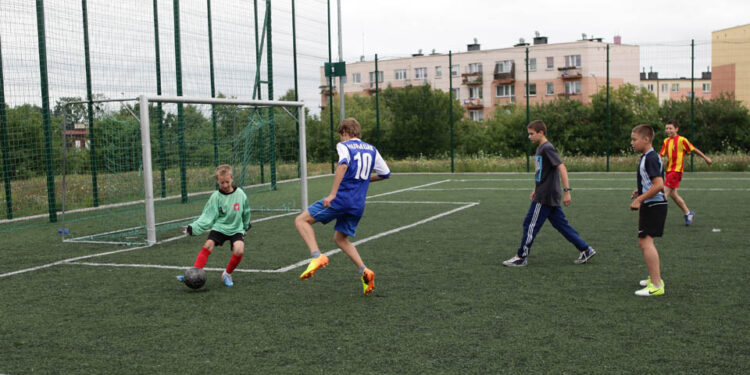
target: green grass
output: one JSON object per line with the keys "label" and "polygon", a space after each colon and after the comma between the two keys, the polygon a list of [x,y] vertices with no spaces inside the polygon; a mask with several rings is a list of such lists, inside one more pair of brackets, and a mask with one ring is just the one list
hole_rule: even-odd
{"label": "green grass", "polygon": [[[363,297],[355,266],[341,252],[331,256],[331,264],[306,282],[298,279],[301,267],[282,273],[235,273],[235,288],[224,288],[217,272],[211,270],[206,288],[193,292],[174,280],[175,269],[99,266],[65,263],[0,278],[0,373],[152,374],[173,373],[453,373],[599,373],[603,374],[652,373],[738,374],[750,372],[748,298],[747,203],[750,199],[750,173],[703,173],[686,175],[680,192],[697,215],[694,225],[685,228],[680,211],[671,203],[664,237],[656,240],[668,293],[664,297],[642,298],[633,296],[638,280],[648,275],[636,239],[637,213],[627,210],[635,179],[634,172],[623,174],[572,174],[573,204],[564,210],[570,222],[599,253],[588,265],[573,265],[578,252],[546,223],[532,248],[528,268],[502,268],[499,263],[515,254],[533,180],[529,174],[397,175],[371,186],[370,195],[448,180],[418,189],[377,197],[369,201],[442,202],[446,203],[369,204],[354,240],[362,240],[463,206],[448,202],[479,202],[476,206],[358,245],[362,258],[377,274],[375,293]],[[56,225],[41,220],[4,233],[0,261],[0,275],[68,259],[128,248],[59,242]],[[293,216],[254,223],[240,269],[277,269],[305,259],[307,251],[293,226]],[[199,236],[134,250],[84,259],[80,262],[145,265],[190,266],[206,237]],[[319,199],[330,190],[331,177],[310,180],[310,199]],[[334,249],[332,225],[315,227],[322,251]],[[206,266],[223,268],[230,256],[226,246],[215,250]],[[113,220],[80,220],[91,233],[112,229]],[[189,207],[190,215],[198,215],[200,208]]]}

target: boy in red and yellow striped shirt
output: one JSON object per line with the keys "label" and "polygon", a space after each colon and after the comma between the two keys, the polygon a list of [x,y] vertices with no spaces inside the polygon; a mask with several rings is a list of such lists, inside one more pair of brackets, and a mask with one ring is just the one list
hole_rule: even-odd
{"label": "boy in red and yellow striped shirt", "polygon": [[678,135],[679,125],[675,119],[666,123],[665,130],[667,137],[663,142],[659,155],[666,156],[667,161],[666,166],[666,179],[663,192],[674,200],[684,213],[685,221],[685,225],[688,226],[692,223],[695,213],[688,208],[683,198],[678,195],[677,190],[679,187],[684,168],[684,156],[688,153],[695,152],[705,160],[708,165],[712,165],[712,160],[695,147],[684,137]]}

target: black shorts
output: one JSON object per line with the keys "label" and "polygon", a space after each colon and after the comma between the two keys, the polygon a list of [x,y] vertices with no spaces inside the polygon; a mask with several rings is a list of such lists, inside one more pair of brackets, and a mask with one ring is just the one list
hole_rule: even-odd
{"label": "black shorts", "polygon": [[668,201],[662,202],[653,202],[643,203],[640,208],[639,213],[638,236],[640,238],[645,238],[646,236],[657,237],[662,237],[667,214]]}
{"label": "black shorts", "polygon": [[229,240],[231,245],[237,241],[244,241],[244,233],[237,233],[230,236],[223,233],[217,231],[211,230],[209,233],[208,238],[214,242],[216,246],[222,246],[225,241]]}

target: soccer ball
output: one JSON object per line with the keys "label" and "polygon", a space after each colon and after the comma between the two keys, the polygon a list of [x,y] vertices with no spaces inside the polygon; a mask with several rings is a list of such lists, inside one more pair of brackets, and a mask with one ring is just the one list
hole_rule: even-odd
{"label": "soccer ball", "polygon": [[189,288],[194,289],[199,289],[205,284],[206,280],[206,275],[205,271],[201,268],[194,267],[187,270],[184,276],[184,282]]}

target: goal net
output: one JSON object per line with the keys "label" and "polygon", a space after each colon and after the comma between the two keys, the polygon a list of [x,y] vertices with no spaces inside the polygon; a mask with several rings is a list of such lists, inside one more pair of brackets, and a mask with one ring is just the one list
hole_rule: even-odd
{"label": "goal net", "polygon": [[[233,167],[234,183],[248,194],[253,218],[280,215],[291,215],[307,207],[307,181],[304,106],[302,102],[190,97],[173,97],[143,95],[133,99],[95,99],[90,111],[94,119],[93,131],[86,139],[77,135],[83,126],[63,121],[62,241],[123,244],[130,245],[149,245],[181,237],[180,227],[192,222],[200,214],[208,198],[217,188],[214,170],[218,165],[227,164]],[[65,105],[65,111],[87,110],[89,102],[70,102]]]}

